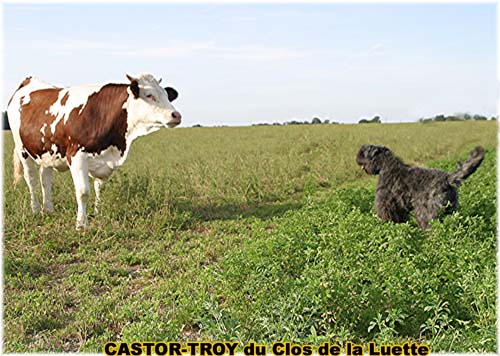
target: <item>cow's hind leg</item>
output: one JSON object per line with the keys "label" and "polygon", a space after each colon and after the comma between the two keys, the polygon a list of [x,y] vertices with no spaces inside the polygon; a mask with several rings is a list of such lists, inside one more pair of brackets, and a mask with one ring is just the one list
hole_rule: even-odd
{"label": "cow's hind leg", "polygon": [[88,165],[85,154],[79,151],[72,159],[70,169],[74,184],[75,188],[75,193],[78,206],[78,210],[76,224],[76,228],[80,229],[88,227],[88,222],[87,218],[86,213],[87,204],[90,192],[89,180],[88,171]]}
{"label": "cow's hind leg", "polygon": [[23,175],[26,182],[28,186],[30,194],[31,206],[33,213],[38,213],[40,210],[40,206],[39,201],[36,195],[37,181],[37,174],[34,160],[29,157],[25,159],[20,159],[23,166]]}
{"label": "cow's hind leg", "polygon": [[54,209],[51,197],[52,181],[52,169],[45,167],[40,167],[40,177],[42,192],[43,212],[52,213]]}
{"label": "cow's hind leg", "polygon": [[101,189],[104,183],[104,180],[97,178],[95,178],[94,181],[95,201],[95,203],[94,210],[96,214],[98,214],[100,210],[101,200]]}

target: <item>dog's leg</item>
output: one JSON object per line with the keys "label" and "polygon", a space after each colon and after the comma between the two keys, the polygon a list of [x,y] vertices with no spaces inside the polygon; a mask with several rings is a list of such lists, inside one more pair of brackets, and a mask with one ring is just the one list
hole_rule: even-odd
{"label": "dog's leg", "polygon": [[385,222],[390,221],[392,221],[396,223],[401,223],[406,221],[407,214],[406,212],[399,209],[393,210],[390,209],[385,206],[377,206],[376,210],[378,218],[381,220]]}
{"label": "dog's leg", "polygon": [[396,223],[400,223],[406,221],[408,212],[400,206],[397,199],[389,194],[383,191],[377,191],[375,199],[375,205],[377,216],[384,222],[388,221],[392,221]]}
{"label": "dog's leg", "polygon": [[431,212],[426,208],[418,208],[416,209],[415,210],[415,218],[417,223],[420,228],[424,230],[428,228],[429,226],[429,221],[436,217],[437,217],[437,212],[434,214]]}

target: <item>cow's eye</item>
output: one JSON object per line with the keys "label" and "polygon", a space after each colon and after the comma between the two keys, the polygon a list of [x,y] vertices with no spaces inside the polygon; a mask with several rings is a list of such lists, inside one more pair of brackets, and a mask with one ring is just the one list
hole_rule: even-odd
{"label": "cow's eye", "polygon": [[147,95],[146,96],[146,97],[153,100],[154,101],[156,101],[156,97],[154,95],[150,94],[149,94]]}

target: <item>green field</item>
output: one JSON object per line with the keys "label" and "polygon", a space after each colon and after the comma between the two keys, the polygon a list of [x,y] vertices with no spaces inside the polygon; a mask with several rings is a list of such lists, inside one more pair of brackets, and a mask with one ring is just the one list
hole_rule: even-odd
{"label": "green field", "polygon": [[[271,343],[282,340],[319,345],[322,341],[395,343],[410,340],[429,343],[433,352],[496,352],[496,155],[497,123],[492,121],[419,124],[317,125],[226,128],[186,128],[163,130],[135,142],[130,157],[120,171],[114,173],[103,191],[103,211],[93,215],[93,201],[89,204],[90,228],[82,233],[75,230],[76,204],[70,173],[55,173],[53,195],[56,212],[50,216],[32,215],[26,183],[12,189],[12,137],[4,132],[4,352],[64,351],[100,352],[105,341],[164,341],[209,340]],[[453,171],[458,160],[464,160],[475,145],[483,145],[487,151],[484,163],[460,188],[460,211],[432,224],[432,228],[422,233],[413,220],[403,224],[381,223],[372,211],[376,178],[367,176],[355,163],[355,154],[363,143],[385,144],[408,163]]]}

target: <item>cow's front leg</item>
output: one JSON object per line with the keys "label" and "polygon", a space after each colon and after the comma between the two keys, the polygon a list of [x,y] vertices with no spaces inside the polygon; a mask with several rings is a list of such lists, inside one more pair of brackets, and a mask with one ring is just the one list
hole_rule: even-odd
{"label": "cow's front leg", "polygon": [[52,213],[54,209],[51,197],[52,179],[52,169],[45,167],[40,167],[40,177],[42,192],[43,212]]}
{"label": "cow's front leg", "polygon": [[88,166],[86,154],[80,151],[73,156],[71,162],[70,169],[74,184],[76,197],[78,208],[76,224],[76,228],[80,229],[88,227],[88,222],[86,214],[86,209],[90,191],[88,172]]}
{"label": "cow's front leg", "polygon": [[21,159],[23,167],[23,175],[26,182],[28,186],[30,194],[30,198],[31,208],[34,214],[40,212],[40,205],[38,199],[36,195],[37,177],[36,170],[34,162],[30,157],[26,159]]}
{"label": "cow's front leg", "polygon": [[95,178],[94,181],[95,201],[95,203],[94,210],[96,214],[98,214],[100,210],[101,200],[101,189],[104,183],[104,181],[103,179]]}

